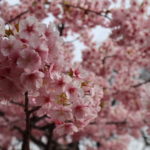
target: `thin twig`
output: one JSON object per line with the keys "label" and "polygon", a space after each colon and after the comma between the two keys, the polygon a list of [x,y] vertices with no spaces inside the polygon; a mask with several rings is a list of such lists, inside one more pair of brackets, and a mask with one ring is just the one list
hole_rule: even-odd
{"label": "thin twig", "polygon": [[29,10],[27,10],[21,13],[15,17],[7,21],[5,24],[10,24],[18,19],[29,12]]}
{"label": "thin twig", "polygon": [[69,4],[62,3],[60,4],[66,7],[72,7],[73,8],[82,10],[86,13],[90,12],[91,13],[95,13],[93,14],[99,15],[103,17],[105,17],[110,20],[112,19],[108,17],[107,14],[110,13],[110,10],[103,11],[99,11],[99,12],[93,10],[87,9],[84,8],[79,6],[76,6]]}
{"label": "thin twig", "polygon": [[35,124],[40,121],[45,119],[46,118],[50,118],[46,115],[44,115],[39,117],[37,116],[32,116],[30,120],[32,121],[30,123],[32,124],[30,124],[32,128],[36,128],[36,125]]}
{"label": "thin twig", "polygon": [[112,124],[117,125],[125,125],[127,123],[126,120],[118,122],[114,121],[106,122],[106,125],[114,125]]}
{"label": "thin twig", "polygon": [[33,136],[31,134],[31,137],[30,137],[32,141],[33,142],[41,148],[45,148],[46,146],[43,142],[37,139]]}
{"label": "thin twig", "polygon": [[146,80],[145,81],[132,86],[134,88],[136,88],[141,86],[150,82],[150,79]]}
{"label": "thin twig", "polygon": [[40,106],[36,106],[30,110],[29,111],[30,115],[31,114],[37,111],[42,107]]}
{"label": "thin twig", "polygon": [[12,100],[11,99],[10,103],[13,104],[23,107],[24,107],[24,104],[16,102]]}

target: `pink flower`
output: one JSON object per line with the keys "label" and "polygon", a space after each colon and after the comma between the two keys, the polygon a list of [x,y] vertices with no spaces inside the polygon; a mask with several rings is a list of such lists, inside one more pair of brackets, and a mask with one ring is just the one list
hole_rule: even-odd
{"label": "pink flower", "polygon": [[10,79],[8,79],[4,77],[2,79],[0,76],[0,95],[2,99],[3,97],[9,99],[18,98],[21,94],[22,96],[22,88],[16,83],[12,80]]}
{"label": "pink flower", "polygon": [[55,136],[59,136],[57,137],[62,136],[66,134],[73,134],[73,133],[78,131],[77,127],[72,123],[64,123],[64,124],[56,126],[56,129],[55,127],[54,132]]}
{"label": "pink flower", "polygon": [[42,86],[43,82],[44,74],[42,72],[38,71],[33,71],[35,72],[28,73],[26,72],[22,73],[20,79],[22,84],[27,90],[29,89],[33,90],[31,89],[38,89]]}
{"label": "pink flower", "polygon": [[[47,42],[44,37],[42,40],[42,38],[38,39],[40,38],[36,35],[33,35],[30,40],[30,44],[31,48],[33,48],[37,53],[38,51],[38,53],[43,60],[43,63],[49,61],[47,60],[48,54],[49,48],[48,50]],[[38,41],[40,42],[37,42]]]}
{"label": "pink flower", "polygon": [[62,121],[64,121],[68,120],[69,121],[73,119],[72,110],[68,108],[59,107],[57,108],[53,108],[55,109],[51,108],[50,113],[52,118]]}
{"label": "pink flower", "polygon": [[87,120],[91,120],[95,117],[97,116],[94,114],[92,114],[93,110],[92,111],[92,107],[84,105],[78,104],[73,107],[73,111],[74,115],[77,120],[82,120],[86,121]]}
{"label": "pink flower", "polygon": [[0,50],[3,56],[8,56],[16,51],[19,51],[22,47],[22,45],[20,41],[16,39],[12,36],[11,35],[9,39],[3,39],[0,46],[1,48],[1,50]]}
{"label": "pink flower", "polygon": [[34,34],[36,34],[40,33],[41,30],[40,29],[39,27],[38,29],[39,25],[38,27],[39,23],[38,24],[37,19],[35,17],[31,16],[32,17],[28,17],[27,19],[20,21],[19,26],[19,30],[21,34],[21,36],[28,38],[30,36]]}
{"label": "pink flower", "polygon": [[37,52],[36,52],[32,49],[27,48],[21,51],[20,52],[20,56],[17,61],[17,63],[18,67],[22,68],[26,71],[33,71],[39,69],[41,64],[41,59]]}
{"label": "pink flower", "polygon": [[110,118],[111,120],[115,120],[119,122],[119,121],[122,122],[120,121],[125,121],[126,120],[128,115],[128,111],[125,109],[123,105],[117,105],[113,107],[111,107],[110,112]]}

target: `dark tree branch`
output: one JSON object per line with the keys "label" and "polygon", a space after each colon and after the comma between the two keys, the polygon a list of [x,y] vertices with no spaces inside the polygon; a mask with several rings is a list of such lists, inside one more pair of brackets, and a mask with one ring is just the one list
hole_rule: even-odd
{"label": "dark tree branch", "polygon": [[150,82],[150,79],[146,80],[145,81],[132,86],[133,88],[137,88],[141,86]]}
{"label": "dark tree branch", "polygon": [[30,115],[31,114],[37,111],[42,107],[40,106],[36,106],[34,107],[30,110],[29,111]]}
{"label": "dark tree branch", "polygon": [[49,118],[46,114],[44,115],[39,117],[37,116],[32,116],[30,120],[31,120],[31,127],[33,124],[33,126],[38,122],[46,118]]}
{"label": "dark tree branch", "polygon": [[30,118],[29,107],[29,103],[28,92],[25,92],[25,109],[24,110],[26,118],[26,127],[24,133],[23,142],[22,146],[22,150],[30,150],[30,144],[29,146],[30,138],[30,131],[31,133],[30,124]]}
{"label": "dark tree branch", "polygon": [[74,150],[79,150],[79,142],[77,141],[72,143],[71,143],[66,146],[68,146],[68,150],[71,150],[69,149]]}
{"label": "dark tree branch", "polygon": [[32,141],[33,142],[41,148],[43,148],[43,150],[46,146],[42,141],[37,139],[33,136],[31,135],[30,137]]}
{"label": "dark tree branch", "polygon": [[16,129],[14,130],[20,131],[18,132],[22,134],[23,135],[24,135],[24,131],[20,128],[16,126],[15,125],[12,129],[12,130]]}
{"label": "dark tree branch", "polygon": [[16,102],[12,100],[11,99],[10,103],[13,104],[23,107],[24,107],[24,104]]}
{"label": "dark tree branch", "polygon": [[47,142],[45,149],[46,150],[53,150],[52,144],[53,144],[52,138],[53,136],[53,131],[55,127],[55,124],[53,123],[49,125],[48,129]]}
{"label": "dark tree branch", "polygon": [[106,122],[106,125],[114,125],[112,124],[117,125],[123,125],[127,124],[127,121],[125,120],[123,121],[118,122],[114,121]]}
{"label": "dark tree branch", "polygon": [[141,131],[141,134],[143,138],[145,146],[150,146],[149,138],[145,135],[144,131]]}
{"label": "dark tree branch", "polygon": [[65,28],[65,24],[63,23],[57,26],[59,33],[60,36],[63,36],[63,31]]}
{"label": "dark tree branch", "polygon": [[[30,137],[32,141],[33,142],[40,147],[44,148],[46,145],[44,143],[37,139],[32,135],[30,135]],[[16,126],[15,126],[11,129],[15,130],[14,129],[18,131],[20,132],[18,133],[22,133],[20,134],[24,135],[24,131],[20,128]]]}

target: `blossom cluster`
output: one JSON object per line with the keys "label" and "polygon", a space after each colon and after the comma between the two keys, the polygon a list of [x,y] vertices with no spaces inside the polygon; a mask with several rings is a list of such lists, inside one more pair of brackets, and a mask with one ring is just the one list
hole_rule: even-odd
{"label": "blossom cluster", "polygon": [[[8,140],[12,140],[10,134],[15,133],[10,131],[13,126],[20,125],[24,130],[24,121],[15,121],[24,117],[24,112],[12,103],[19,103],[23,104],[25,92],[28,92],[30,107],[40,106],[40,109],[35,114],[39,117],[46,114],[48,118],[48,123],[55,123],[56,127],[53,134],[58,137],[68,134],[72,134],[82,129],[89,124],[92,120],[96,118],[98,113],[100,110],[100,101],[103,95],[102,90],[98,84],[96,84],[96,79],[93,73],[89,73],[83,70],[80,66],[75,66],[69,69],[69,66],[64,66],[67,64],[65,56],[67,56],[64,49],[63,40],[60,38],[56,29],[52,24],[47,25],[38,22],[38,20],[33,17],[29,17],[22,20],[17,24],[7,27],[2,19],[0,22],[0,70],[0,93],[1,101],[6,100],[11,104],[7,106],[0,105],[1,108],[7,116],[7,120],[1,118],[2,130],[8,120],[11,124],[11,125],[1,133],[2,135],[9,131]],[[20,114],[18,116],[14,117],[19,110],[20,110]],[[6,112],[9,107],[10,111]],[[40,123],[43,125],[44,121]]]}
{"label": "blossom cluster", "polygon": [[[28,17],[29,14],[36,17],[37,18],[39,19],[37,20],[41,20],[49,16],[48,15],[50,5],[48,2],[47,4],[45,0],[39,0],[37,1],[33,0],[27,1],[29,0],[20,0],[20,3],[16,5],[12,5],[7,1],[1,1],[0,4],[0,8],[1,12],[0,13],[0,17],[4,19],[6,22],[6,23],[13,19],[17,16],[18,16],[19,14],[21,18],[25,18]],[[45,5],[47,6],[49,7],[45,7]],[[23,15],[20,15],[21,13]]]}
{"label": "blossom cluster", "polygon": [[[51,71],[55,69],[51,66],[61,66],[57,63],[63,64],[63,57],[60,45],[61,42],[59,42],[58,35],[52,25],[47,26],[43,24],[38,23],[36,19],[32,17],[30,17],[25,20],[20,21],[20,23],[13,26],[15,27],[9,27],[4,30],[4,24],[2,21],[1,25],[3,29],[2,30],[0,42],[0,53],[1,61],[0,59],[1,88],[0,86],[1,92],[1,97],[12,99],[22,95],[27,90],[34,94],[36,90],[41,88],[43,84],[44,75],[46,67]],[[12,90],[9,89],[12,88]]]}
{"label": "blossom cluster", "polygon": [[[110,6],[112,3],[112,1],[107,0],[109,1],[101,0],[103,1],[95,0],[94,1],[88,0],[76,0],[72,1],[68,0],[59,0],[55,1],[56,0],[52,1],[50,9],[51,13],[55,16],[56,23],[60,23],[65,21],[65,25],[67,26],[67,24],[71,27],[69,28],[66,27],[63,32],[64,32],[64,35],[68,34],[68,31],[71,30],[74,32],[78,32],[83,30],[86,27],[90,28],[94,28],[97,25],[107,26],[107,24],[109,21],[109,20],[106,16],[108,15]],[[75,17],[76,19],[76,20],[74,19]],[[84,23],[84,27],[83,25]]]}

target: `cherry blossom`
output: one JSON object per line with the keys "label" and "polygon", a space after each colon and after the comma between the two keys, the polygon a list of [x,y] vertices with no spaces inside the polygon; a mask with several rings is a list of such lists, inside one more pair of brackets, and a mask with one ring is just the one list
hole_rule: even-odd
{"label": "cherry blossom", "polygon": [[[16,149],[16,145],[12,143],[14,139],[21,145],[22,150],[27,150],[32,149],[30,143],[33,143],[41,149],[45,150],[52,149],[60,150],[64,149],[69,150],[79,150],[80,145],[89,150],[127,150],[132,139],[143,138],[143,150],[149,145],[150,119],[150,99],[149,84],[150,80],[149,73],[149,62],[150,58],[149,47],[149,27],[150,23],[149,14],[149,0],[138,1],[132,0],[100,0],[38,0],[20,0],[18,4],[12,5],[4,0],[0,2],[0,132],[0,149]],[[103,42],[97,42],[95,39],[95,32],[92,32],[97,28],[109,30],[108,38]],[[73,62],[74,55],[79,49],[76,43],[83,44],[82,58],[81,62]],[[83,140],[90,141],[90,144],[81,144]],[[44,24],[45,20],[54,20],[48,24]],[[97,32],[99,38],[103,37],[103,34]],[[69,40],[71,36],[74,40]]]}

